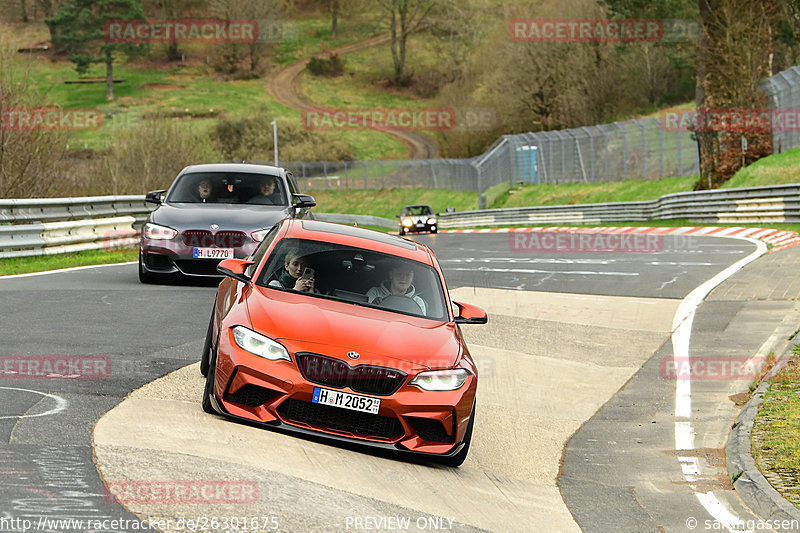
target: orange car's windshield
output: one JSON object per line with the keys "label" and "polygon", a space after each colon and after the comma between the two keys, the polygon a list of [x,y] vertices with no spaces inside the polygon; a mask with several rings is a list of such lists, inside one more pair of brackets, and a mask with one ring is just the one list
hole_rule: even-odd
{"label": "orange car's windshield", "polygon": [[294,239],[283,239],[267,259],[257,284],[275,289],[300,292],[315,297],[333,299],[394,312],[444,321],[448,320],[443,288],[436,270],[427,265],[399,257],[370,250],[317,241]]}

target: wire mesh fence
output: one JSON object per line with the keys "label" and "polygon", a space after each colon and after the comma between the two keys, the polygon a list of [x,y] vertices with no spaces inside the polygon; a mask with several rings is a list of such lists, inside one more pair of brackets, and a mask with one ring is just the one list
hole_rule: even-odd
{"label": "wire mesh fence", "polygon": [[[792,114],[796,115],[800,109],[800,68],[796,66],[777,74],[763,81],[760,85],[767,95],[769,100],[769,107],[773,117],[777,114],[786,116]],[[773,147],[773,153],[781,153],[789,149],[800,146],[800,127],[772,127]]]}
{"label": "wire mesh fence", "polygon": [[[633,179],[650,180],[699,175],[699,161],[696,141],[690,124],[681,123],[680,112],[671,117],[666,115],[580,128],[528,133],[502,136],[482,156],[466,159],[442,159],[330,162],[286,162],[282,165],[290,169],[305,189],[368,189],[416,187],[474,191],[480,193],[480,207],[485,207],[484,192],[503,183],[549,184],[614,182]],[[768,96],[771,110],[800,110],[800,68],[793,67],[764,81],[761,86]],[[773,129],[774,151],[778,153],[800,145],[800,127]],[[689,110],[683,118],[694,113]]]}

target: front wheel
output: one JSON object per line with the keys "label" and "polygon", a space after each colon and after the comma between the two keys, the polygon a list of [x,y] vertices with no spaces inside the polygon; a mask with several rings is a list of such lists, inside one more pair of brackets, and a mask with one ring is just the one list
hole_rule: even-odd
{"label": "front wheel", "polygon": [[440,464],[452,467],[458,467],[463,464],[469,451],[473,430],[475,415],[475,404],[474,404],[463,442],[464,444],[463,448],[455,456],[443,458],[439,460]]}

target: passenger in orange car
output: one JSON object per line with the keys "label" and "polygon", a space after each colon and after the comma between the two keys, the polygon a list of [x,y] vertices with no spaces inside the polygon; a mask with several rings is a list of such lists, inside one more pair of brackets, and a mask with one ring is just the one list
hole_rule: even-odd
{"label": "passenger in orange car", "polygon": [[294,248],[287,251],[284,261],[284,269],[278,274],[277,278],[268,283],[269,286],[278,288],[291,289],[302,292],[317,292],[314,287],[314,280],[313,269],[309,269],[310,273],[306,271],[309,264],[307,258],[301,255],[298,249]]}

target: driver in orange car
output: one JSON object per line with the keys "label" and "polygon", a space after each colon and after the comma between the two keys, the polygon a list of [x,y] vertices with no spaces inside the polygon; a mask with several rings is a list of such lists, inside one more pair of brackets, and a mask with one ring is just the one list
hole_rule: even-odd
{"label": "driver in orange car", "polygon": [[417,295],[413,282],[414,275],[413,270],[410,266],[401,263],[393,266],[389,269],[388,280],[383,281],[379,286],[370,288],[367,294],[370,303],[379,304],[385,299],[392,295],[404,296],[409,298],[418,304],[424,316],[426,313],[426,305],[423,299]]}

